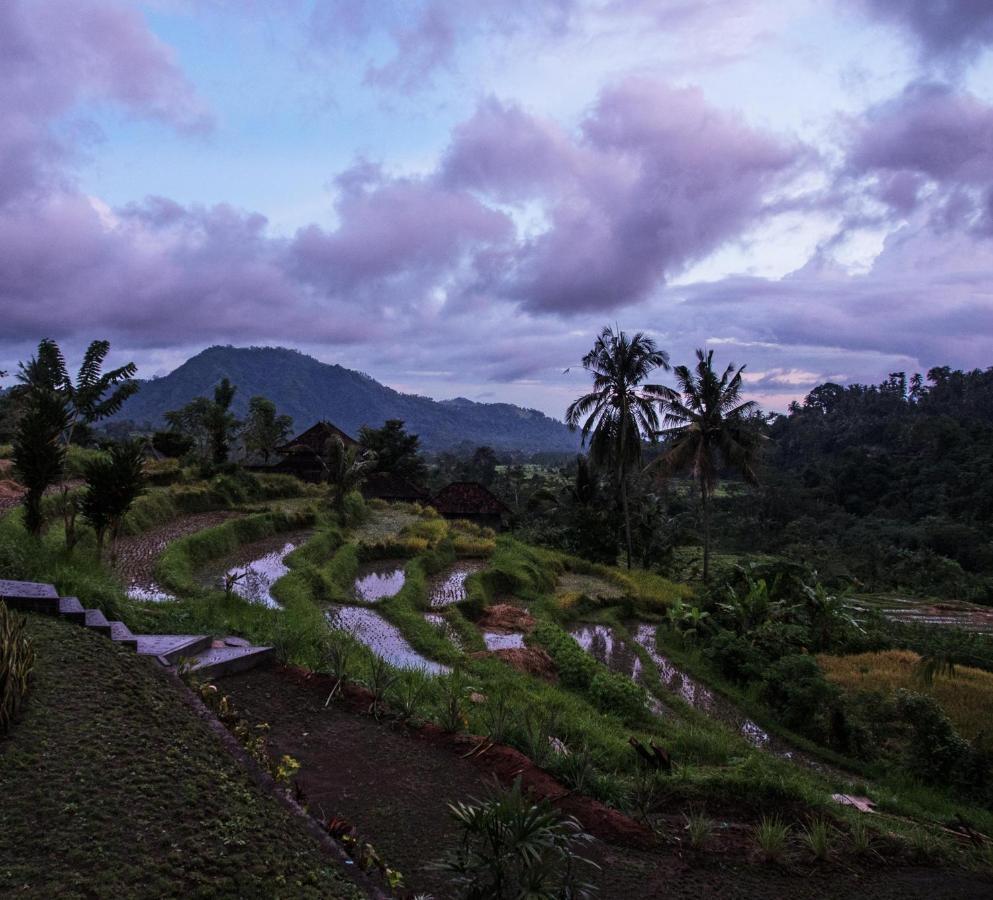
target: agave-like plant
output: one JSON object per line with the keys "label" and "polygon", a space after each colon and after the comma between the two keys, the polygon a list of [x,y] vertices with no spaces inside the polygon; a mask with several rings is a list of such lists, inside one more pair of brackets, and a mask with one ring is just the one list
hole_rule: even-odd
{"label": "agave-like plant", "polygon": [[461,832],[459,844],[434,868],[448,876],[457,897],[502,900],[527,897],[568,898],[583,900],[596,894],[596,887],[586,880],[586,873],[600,868],[581,853],[593,840],[574,817],[563,815],[546,801],[535,803],[525,796],[518,776],[509,791],[496,785],[484,799],[450,805],[450,811]]}

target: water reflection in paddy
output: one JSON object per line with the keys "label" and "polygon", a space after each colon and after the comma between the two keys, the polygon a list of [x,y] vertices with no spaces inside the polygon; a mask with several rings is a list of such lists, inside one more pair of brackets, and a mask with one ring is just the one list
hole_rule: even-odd
{"label": "water reflection in paddy", "polygon": [[232,579],[232,592],[250,602],[261,603],[273,608],[281,607],[270,592],[275,582],[289,571],[284,559],[311,536],[312,532],[303,531],[272,536],[242,545],[235,553],[204,570],[199,577],[200,582],[208,587],[224,589],[227,580]]}
{"label": "water reflection in paddy", "polygon": [[647,651],[658,669],[659,677],[664,686],[691,705],[724,722],[739,731],[745,739],[755,747],[768,746],[770,739],[769,734],[754,722],[741,714],[734,705],[681,671],[659,651],[656,640],[656,628],[653,624],[642,623],[637,626],[634,636],[635,641]]}
{"label": "water reflection in paddy", "polygon": [[441,613],[429,612],[424,614],[425,620],[439,631],[444,638],[452,643],[459,651],[464,650],[464,645],[461,636],[444,617]]}
{"label": "water reflection in paddy", "polygon": [[353,588],[353,593],[356,600],[372,603],[396,595],[402,588],[405,582],[404,560],[378,560],[360,565]]}
{"label": "water reflection in paddy", "polygon": [[441,607],[460,602],[466,599],[465,583],[467,578],[474,573],[482,571],[486,566],[486,560],[461,560],[451,567],[432,577],[428,585],[429,604],[433,607]]}
{"label": "water reflection in paddy", "polygon": [[448,667],[428,659],[411,647],[398,628],[374,611],[366,608],[349,606],[333,606],[328,609],[327,616],[331,625],[349,632],[359,641],[369,647],[371,651],[399,669],[421,669],[430,674],[443,674],[451,671]]}
{"label": "water reflection in paddy", "polygon": [[506,633],[491,631],[483,631],[482,635],[487,648],[489,651],[516,649],[524,649],[524,635],[520,633]]}

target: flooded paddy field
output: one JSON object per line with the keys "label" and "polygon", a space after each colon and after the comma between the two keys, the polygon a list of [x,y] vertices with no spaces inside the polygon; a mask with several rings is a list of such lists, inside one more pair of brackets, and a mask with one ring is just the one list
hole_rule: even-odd
{"label": "flooded paddy field", "polygon": [[488,561],[480,559],[464,559],[457,562],[429,579],[428,586],[429,603],[431,607],[441,607],[461,602],[466,599],[465,581],[470,575],[485,570]]}
{"label": "flooded paddy field", "polygon": [[228,578],[236,579],[232,585],[232,592],[250,602],[262,603],[273,608],[279,608],[279,604],[271,594],[271,590],[276,581],[289,571],[284,559],[309,539],[313,533],[311,529],[274,535],[242,545],[237,551],[205,567],[198,575],[197,580],[203,587],[224,590]]}
{"label": "flooded paddy field", "polygon": [[353,587],[353,596],[359,602],[374,603],[397,594],[402,588],[405,582],[405,569],[406,561],[401,559],[387,559],[367,562],[360,565]]}
{"label": "flooded paddy field", "polygon": [[993,608],[975,604],[964,601],[909,598],[892,595],[858,595],[850,600],[849,607],[856,616],[874,611],[893,621],[910,624],[917,624],[942,628],[956,628],[973,632],[993,634]]}
{"label": "flooded paddy field", "polygon": [[397,668],[406,669],[420,669],[431,675],[445,674],[450,671],[449,667],[428,659],[414,649],[405,638],[399,629],[375,611],[363,607],[343,606],[330,606],[327,612],[328,621],[332,626],[349,632],[375,654]]}

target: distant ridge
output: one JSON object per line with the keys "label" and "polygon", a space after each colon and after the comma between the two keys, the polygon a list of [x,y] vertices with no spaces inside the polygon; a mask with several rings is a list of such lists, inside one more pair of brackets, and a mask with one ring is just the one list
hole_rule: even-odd
{"label": "distant ridge", "polygon": [[142,382],[141,390],[129,400],[115,418],[160,427],[165,412],[178,408],[198,396],[209,396],[215,385],[226,375],[237,387],[235,413],[244,416],[250,396],[262,394],[275,402],[280,412],[291,414],[298,432],[322,418],[329,420],[353,435],[362,425],[379,426],[390,417],[404,420],[408,429],[420,435],[423,448],[437,452],[467,442],[503,450],[542,451],[572,451],[578,448],[578,437],[561,422],[536,411],[505,403],[478,403],[464,398],[442,401],[398,392],[365,375],[338,365],[323,363],[298,351],[286,348],[213,346],[192,357],[167,376]]}

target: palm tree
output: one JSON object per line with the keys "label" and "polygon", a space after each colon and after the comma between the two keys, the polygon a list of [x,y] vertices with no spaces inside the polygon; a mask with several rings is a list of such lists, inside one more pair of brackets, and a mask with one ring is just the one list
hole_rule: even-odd
{"label": "palm tree", "polygon": [[660,427],[656,405],[661,396],[662,386],[643,383],[656,368],[669,369],[669,355],[655,345],[654,340],[639,332],[630,337],[623,331],[616,332],[610,326],[603,328],[592,349],[582,360],[582,367],[593,376],[593,390],[573,402],[566,411],[566,422],[573,431],[582,421],[582,444],[589,442],[590,456],[596,466],[612,466],[616,474],[624,518],[628,568],[631,568],[632,544],[626,480],[630,469],[641,462],[643,434],[653,437]]}
{"label": "palm tree", "polygon": [[[103,365],[110,351],[110,343],[105,340],[92,341],[86,350],[75,383],[70,376],[65,359],[57,343],[49,338],[39,342],[37,355],[21,366],[17,378],[23,383],[16,390],[26,403],[61,403],[65,413],[57,427],[58,439],[62,447],[59,469],[54,480],[61,483],[61,507],[64,521],[66,548],[71,552],[77,540],[75,524],[78,505],[69,488],[66,470],[67,450],[79,432],[119,411],[126,400],[138,390],[139,384],[134,379],[137,369],[133,361],[104,373]],[[29,516],[39,529],[41,520],[35,521],[38,510],[29,510]],[[50,400],[37,400],[46,394]]]}
{"label": "palm tree", "polygon": [[657,434],[667,440],[667,448],[652,466],[667,475],[688,470],[699,483],[704,535],[703,581],[708,582],[710,547],[709,501],[716,489],[722,469],[735,469],[748,483],[756,483],[755,465],[760,435],[748,416],[756,409],[755,401],[741,401],[743,366],[736,370],[732,363],[719,378],[713,367],[713,353],[697,349],[698,362],[693,372],[686,365],[674,368],[679,390],[666,387],[660,388],[664,428]]}

